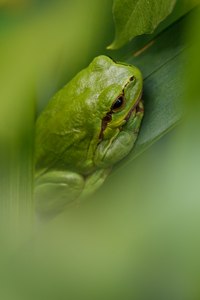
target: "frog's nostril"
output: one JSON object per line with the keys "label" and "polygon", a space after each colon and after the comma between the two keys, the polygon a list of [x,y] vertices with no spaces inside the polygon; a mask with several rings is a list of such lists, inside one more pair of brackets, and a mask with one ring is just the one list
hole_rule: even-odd
{"label": "frog's nostril", "polygon": [[132,81],[135,79],[134,75],[133,77],[132,75],[129,80]]}

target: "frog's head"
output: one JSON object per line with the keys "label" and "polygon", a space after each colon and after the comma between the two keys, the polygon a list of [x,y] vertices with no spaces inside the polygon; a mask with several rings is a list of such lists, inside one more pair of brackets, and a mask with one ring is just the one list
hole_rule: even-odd
{"label": "frog's head", "polygon": [[120,128],[125,124],[132,112],[137,110],[137,107],[141,99],[142,91],[142,76],[140,70],[134,66],[123,63],[114,62],[113,60],[106,56],[99,56],[94,59],[90,65],[90,69],[93,74],[92,79],[94,83],[98,100],[96,103],[96,108],[95,108],[99,118],[102,120],[100,134],[100,138],[106,139],[110,139],[115,134],[116,129]]}

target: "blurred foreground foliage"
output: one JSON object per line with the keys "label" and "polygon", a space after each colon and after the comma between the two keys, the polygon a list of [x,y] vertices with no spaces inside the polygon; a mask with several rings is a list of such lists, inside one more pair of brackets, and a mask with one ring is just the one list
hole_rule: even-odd
{"label": "blurred foreground foliage", "polygon": [[[138,38],[126,48],[115,52],[103,51],[114,31],[110,20],[112,1],[77,1],[52,1],[32,2],[26,6],[20,6],[18,11],[4,4],[1,11],[0,32],[1,45],[0,50],[0,106],[1,217],[0,238],[1,242],[0,263],[0,298],[5,300],[42,299],[148,299],[192,300],[199,299],[199,197],[199,132],[200,126],[199,91],[200,13],[197,8],[191,14],[181,13],[184,6],[176,8],[165,24],[161,24],[153,35]],[[34,122],[36,113],[35,102],[38,102],[38,111],[42,108],[52,94],[80,69],[89,63],[92,57],[103,53],[108,54],[120,60],[126,56],[126,61],[139,65],[144,75],[144,85],[145,117],[140,135],[135,149],[126,160],[119,165],[101,189],[78,209],[72,209],[62,214],[49,224],[40,224],[35,228],[30,229],[32,225],[34,206],[31,199],[33,165],[32,161]],[[183,110],[184,117],[179,127],[157,143],[142,155],[133,160],[141,152],[175,125],[179,120]],[[21,243],[15,243],[21,238]]]}

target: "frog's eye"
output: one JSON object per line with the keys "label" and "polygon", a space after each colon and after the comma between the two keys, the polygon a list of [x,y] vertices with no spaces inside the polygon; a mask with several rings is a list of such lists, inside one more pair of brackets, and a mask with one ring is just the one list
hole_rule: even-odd
{"label": "frog's eye", "polygon": [[116,112],[122,108],[124,103],[124,99],[123,95],[120,95],[115,101],[112,107],[112,111],[115,112]]}

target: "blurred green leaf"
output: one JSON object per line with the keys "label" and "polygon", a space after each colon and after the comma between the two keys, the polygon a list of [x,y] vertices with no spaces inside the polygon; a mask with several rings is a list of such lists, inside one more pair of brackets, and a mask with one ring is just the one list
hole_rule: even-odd
{"label": "blurred green leaf", "polygon": [[116,29],[116,34],[114,42],[107,48],[112,49],[116,49],[122,46],[136,36],[146,33],[152,33],[159,23],[167,17],[171,12],[177,0],[152,0],[148,1],[144,0],[129,0],[125,1],[115,0],[113,6],[113,12]]}
{"label": "blurred green leaf", "polygon": [[99,47],[105,38],[105,25],[100,26],[111,6],[111,0],[98,0],[93,3],[89,0],[83,2],[79,0],[75,1],[51,0],[42,5],[41,1],[36,5],[21,8],[8,6],[0,9],[0,40],[1,44],[0,51],[0,164],[0,175],[2,179],[0,183],[1,196],[0,207],[0,220],[9,226],[12,235],[13,231],[20,233],[26,228],[29,221],[31,228],[34,211],[34,204],[32,199],[33,149],[35,109],[36,102],[40,103],[40,109],[52,93],[61,85],[63,80],[67,81],[70,76],[90,61]]}

